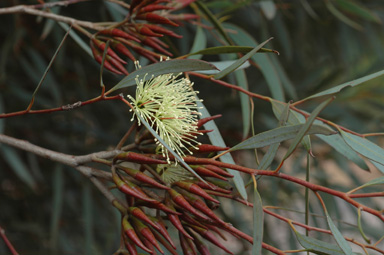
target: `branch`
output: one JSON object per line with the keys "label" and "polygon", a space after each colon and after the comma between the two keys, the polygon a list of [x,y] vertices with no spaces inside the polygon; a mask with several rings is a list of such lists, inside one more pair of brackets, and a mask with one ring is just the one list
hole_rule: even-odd
{"label": "branch", "polygon": [[106,28],[102,26],[100,26],[92,22],[79,20],[72,18],[56,14],[49,12],[36,9],[35,10],[36,6],[19,5],[17,6],[2,8],[0,8],[0,15],[4,14],[25,13],[32,15],[43,17],[57,21],[66,23],[70,25],[76,25],[87,28],[95,30],[102,30]]}
{"label": "branch", "polygon": [[5,234],[5,230],[0,226],[0,235],[4,242],[6,246],[7,246],[10,251],[12,255],[19,255],[19,254],[15,249]]}
{"label": "branch", "polygon": [[117,155],[123,151],[119,151],[121,150],[104,151],[93,153],[87,155],[77,156],[66,154],[58,152],[43,148],[39,146],[32,144],[27,141],[18,139],[1,134],[0,135],[0,143],[3,143],[19,149],[33,153],[37,155],[75,168],[87,176],[93,175],[94,171],[96,176],[101,174],[93,170],[96,169],[90,168],[84,168],[80,165],[91,162],[94,157],[106,159],[104,158],[111,158]]}

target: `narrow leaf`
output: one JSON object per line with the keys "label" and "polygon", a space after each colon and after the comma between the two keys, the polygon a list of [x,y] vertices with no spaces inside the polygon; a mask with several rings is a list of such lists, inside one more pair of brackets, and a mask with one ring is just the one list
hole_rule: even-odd
{"label": "narrow leaf", "polygon": [[350,81],[334,87],[332,88],[319,93],[315,94],[304,99],[302,100],[304,101],[315,98],[323,96],[330,95],[340,92],[343,89],[347,87],[354,87],[363,83],[384,75],[384,70],[377,72],[360,78],[352,81]]}
{"label": "narrow leaf", "polygon": [[339,7],[350,13],[354,14],[369,21],[373,21],[379,23],[381,23],[380,19],[375,13],[363,6],[356,3],[356,2],[349,0],[336,0],[337,5],[339,5]]}
{"label": "narrow leaf", "polygon": [[4,145],[3,144],[0,148],[1,154],[3,158],[12,169],[17,176],[26,184],[32,189],[36,188],[37,184],[28,169],[26,165],[24,164],[22,159],[16,151],[15,149]]}
{"label": "narrow leaf", "polygon": [[[259,193],[257,189],[257,185],[255,183],[254,192],[253,213],[253,240],[252,255],[259,255],[261,254],[263,238],[263,227],[264,223],[263,216],[263,212],[262,201]],[[256,182],[255,178],[254,177],[254,182]]]}
{"label": "narrow leaf", "polygon": [[325,210],[326,218],[331,231],[337,243],[345,255],[349,255],[352,254],[352,250],[348,243],[344,238],[337,227],[334,224],[332,220],[327,211],[328,210]]}
{"label": "narrow leaf", "polygon": [[[270,101],[272,105],[272,109],[277,119],[281,120],[281,115],[284,111],[288,104],[272,99]],[[304,116],[294,111],[290,110],[289,113],[287,121],[290,125],[293,125],[305,123],[306,120],[305,120]],[[302,143],[308,152],[311,150],[311,143],[310,138],[309,136],[305,136],[302,141]]]}
{"label": "narrow leaf", "polygon": [[340,129],[340,133],[345,142],[354,150],[364,156],[371,160],[372,160],[382,165],[384,165],[384,149],[366,139],[350,133],[348,133]]}
{"label": "narrow leaf", "polygon": [[326,1],[326,6],[331,13],[337,18],[346,24],[358,30],[362,30],[362,26],[349,18],[349,17],[346,16],[335,7],[332,3],[332,1],[328,1],[330,0]]}
{"label": "narrow leaf", "polygon": [[213,77],[215,79],[220,79],[227,75],[235,70],[249,59],[261,49],[265,44],[269,42],[272,38],[269,38],[269,39],[260,44],[251,51],[249,52],[234,63],[232,65],[225,69],[220,72]]}
{"label": "narrow leaf", "polygon": [[331,146],[337,151],[348,159],[355,163],[357,165],[362,169],[368,171],[369,171],[369,168],[362,158],[344,141],[340,134],[336,134],[332,136],[317,135],[317,138],[318,137]]}
{"label": "narrow leaf", "polygon": [[375,185],[377,185],[384,184],[384,176],[383,176],[376,178],[358,187],[356,190],[359,189],[370,186]]}
{"label": "narrow leaf", "polygon": [[296,148],[298,144],[302,141],[303,137],[307,134],[308,130],[310,129],[319,113],[333,100],[333,98],[329,98],[329,99],[323,102],[317,107],[315,109],[311,114],[304,125],[302,127],[295,138],[285,154],[284,159],[288,158],[291,154]]}
{"label": "narrow leaf", "polygon": [[[299,124],[295,125],[280,127],[260,133],[247,139],[233,147],[229,150],[231,151],[247,149],[253,149],[263,147],[272,144],[295,138],[299,132],[306,124]],[[334,134],[334,131],[321,125],[314,124],[307,130],[306,134],[320,134],[329,135]]]}
{"label": "narrow leaf", "polygon": [[173,73],[177,73],[190,71],[207,70],[218,70],[215,66],[205,61],[200,60],[188,59],[177,59],[173,60],[169,60],[156,63],[145,66],[133,72],[129,75],[124,78],[108,92],[116,91],[115,90],[134,85],[136,85],[136,79],[145,81],[157,76],[164,74]]}
{"label": "narrow leaf", "polygon": [[[221,54],[240,53],[244,53],[244,54],[248,53],[254,49],[254,47],[244,46],[218,46],[216,47],[212,47],[201,50],[188,54],[189,55],[187,56],[200,54],[205,55],[214,55]],[[277,51],[265,48],[261,48],[256,52],[261,53],[278,53]]]}
{"label": "narrow leaf", "polygon": [[206,48],[207,40],[207,38],[205,32],[201,26],[197,26],[196,32],[194,40],[192,47],[190,51],[191,53],[187,55],[189,59],[201,59],[202,55],[199,54],[201,53],[195,53],[200,51],[205,48]]}
{"label": "narrow leaf", "polygon": [[311,252],[312,252],[320,254],[337,255],[342,255],[344,254],[340,248],[340,247],[334,244],[333,244],[312,238],[301,234],[294,230],[294,232],[299,243],[306,249]]}
{"label": "narrow leaf", "polygon": [[217,19],[205,4],[200,1],[197,1],[195,2],[199,8],[206,16],[209,21],[214,25],[217,30],[227,42],[228,43],[230,44],[230,39],[228,36],[219,20]]}
{"label": "narrow leaf", "polygon": [[[279,77],[278,73],[269,56],[265,54],[257,54],[252,57],[252,59],[258,66],[267,83],[271,94],[274,99],[281,101],[285,101],[285,98],[282,83]],[[234,42],[238,45],[246,46],[250,46],[254,47],[258,45],[258,44],[250,34],[243,29],[239,27],[232,24],[227,23],[223,25],[225,28],[230,29],[236,31],[236,33],[230,33],[229,35]]]}
{"label": "narrow leaf", "polygon": [[[226,147],[226,146],[222,137],[218,129],[218,128],[213,120],[212,120],[203,125],[206,130],[213,130],[212,132],[208,133],[208,136],[210,140],[213,145],[222,147]],[[234,176],[233,179],[235,185],[239,193],[244,200],[247,200],[247,194],[245,188],[244,182],[239,172],[231,169],[227,169],[228,172]],[[197,104],[200,109],[200,113],[202,114],[201,118],[203,118],[211,116],[203,104],[198,100],[197,99]],[[231,164],[236,164],[233,159],[230,153],[228,153],[220,157],[220,159],[223,162]]]}
{"label": "narrow leaf", "polygon": [[[249,98],[246,94],[242,93],[239,93],[241,104],[242,115],[243,127],[243,139],[244,139],[248,136],[250,128],[250,120],[251,122],[250,115],[250,103]],[[238,86],[243,88],[244,89],[248,90],[248,81],[244,70],[238,70],[234,73]]]}

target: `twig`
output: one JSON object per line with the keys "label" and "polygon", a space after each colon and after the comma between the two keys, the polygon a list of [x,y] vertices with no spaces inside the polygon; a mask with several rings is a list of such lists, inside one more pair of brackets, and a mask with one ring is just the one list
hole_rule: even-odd
{"label": "twig", "polygon": [[105,29],[105,27],[97,25],[96,24],[92,22],[79,20],[72,18],[56,14],[49,12],[36,9],[35,8],[34,6],[23,5],[19,5],[17,6],[2,8],[0,8],[0,15],[6,14],[23,13],[42,17],[50,19],[57,21],[66,23],[70,25],[76,25],[87,28],[95,30],[101,30]]}
{"label": "twig", "polygon": [[11,251],[12,255],[19,255],[19,254],[15,249],[5,234],[5,230],[0,226],[0,235],[1,237],[4,241],[9,250]]}
{"label": "twig", "polygon": [[18,139],[1,134],[0,135],[0,142],[22,150],[30,152],[42,157],[70,166],[74,167],[80,171],[82,171],[87,176],[89,176],[89,172],[92,172],[91,167],[87,170],[78,167],[83,164],[91,162],[94,157],[101,158],[110,158],[115,156],[122,152],[118,150],[108,151],[103,151],[81,156],[76,156],[62,153],[43,148],[39,146],[32,144],[27,141]]}

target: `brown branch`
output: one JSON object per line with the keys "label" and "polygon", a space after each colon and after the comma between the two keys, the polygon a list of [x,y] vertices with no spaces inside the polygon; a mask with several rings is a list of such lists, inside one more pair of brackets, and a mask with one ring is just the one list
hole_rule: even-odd
{"label": "brown branch", "polygon": [[102,26],[100,26],[92,22],[79,20],[72,18],[60,15],[45,11],[39,10],[34,6],[22,5],[18,5],[16,6],[8,7],[4,8],[0,8],[0,15],[6,14],[23,13],[42,17],[54,20],[59,22],[63,22],[68,24],[71,25],[76,25],[87,28],[95,30],[102,30],[106,28]]}
{"label": "brown branch", "polygon": [[[22,140],[7,136],[3,134],[0,134],[0,142],[22,150],[30,152],[42,157],[70,166],[74,167],[85,175],[88,176],[93,175],[93,168],[87,168],[87,169],[80,167],[83,164],[91,162],[93,158],[112,158],[123,151],[118,150],[108,151],[103,151],[81,156],[76,156],[62,153],[43,148],[39,146],[32,144],[25,140]],[[96,173],[95,176],[100,175],[100,173]]]}

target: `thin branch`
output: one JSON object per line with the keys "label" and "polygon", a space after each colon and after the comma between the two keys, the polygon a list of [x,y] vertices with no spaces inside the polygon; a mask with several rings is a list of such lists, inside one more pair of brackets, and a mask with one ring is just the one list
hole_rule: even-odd
{"label": "thin branch", "polygon": [[34,6],[23,5],[19,5],[17,6],[2,8],[0,8],[0,15],[6,14],[23,13],[33,15],[50,19],[57,21],[66,23],[70,25],[76,25],[87,28],[95,30],[102,30],[106,28],[102,26],[100,26],[92,22],[79,20],[72,18],[60,15],[45,11],[39,10],[34,8]]}
{"label": "thin branch", "polygon": [[93,158],[97,157],[98,158],[111,158],[117,155],[122,152],[118,150],[108,151],[103,151],[81,156],[76,156],[62,153],[47,149],[41,147],[30,143],[27,141],[18,139],[1,134],[0,135],[0,142],[22,150],[30,152],[42,157],[70,166],[74,167],[80,171],[82,171],[86,176],[90,176],[89,172],[91,168],[87,170],[85,169],[79,168],[80,165],[91,162]]}
{"label": "thin branch", "polygon": [[10,251],[12,255],[19,255],[19,254],[15,249],[5,234],[5,230],[0,226],[0,235],[4,242],[6,246],[7,246]]}

